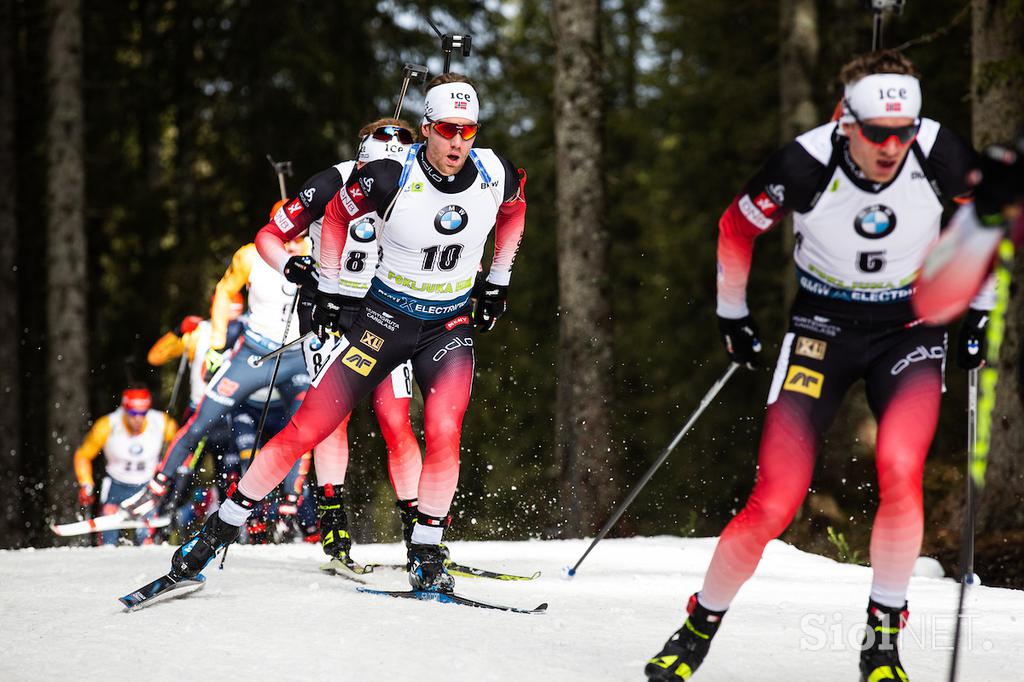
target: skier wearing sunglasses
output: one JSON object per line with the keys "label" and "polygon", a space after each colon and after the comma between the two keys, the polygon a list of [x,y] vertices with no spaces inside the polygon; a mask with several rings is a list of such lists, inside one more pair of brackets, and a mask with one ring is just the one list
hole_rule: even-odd
{"label": "skier wearing sunglasses", "polygon": [[[895,49],[858,57],[840,71],[844,92],[840,119],[807,131],[775,153],[732,202],[719,221],[717,311],[722,339],[731,361],[750,367],[757,365],[760,335],[747,307],[746,292],[754,240],[791,213],[794,219],[796,272],[799,286],[769,392],[758,457],[757,481],[746,505],[722,532],[701,589],[689,599],[686,621],[644,668],[649,680],[688,679],[702,662],[734,596],[755,571],[766,544],[787,529],[811,482],[818,443],[851,386],[862,378],[878,426],[876,458],[879,498],[869,549],[873,574],[860,667],[862,680],[907,680],[895,643],[908,614],[906,592],[923,533],[922,471],[937,422],[946,353],[946,329],[921,324],[910,305],[915,282],[928,249],[937,241],[944,207],[969,195],[966,174],[975,165],[976,153],[965,141],[935,121],[921,116],[921,91],[915,66]],[[962,344],[966,349],[982,311],[995,303],[989,287],[974,301],[976,319],[966,318]]]}
{"label": "skier wearing sunglasses", "polygon": [[[328,203],[324,215],[318,285],[312,316],[313,328],[330,348],[323,364],[315,374],[305,400],[290,424],[265,446],[228,501],[172,559],[172,572],[179,576],[197,575],[220,548],[232,542],[256,502],[269,494],[303,451],[315,446],[347,417],[356,404],[406,359],[410,358],[424,397],[425,454],[418,489],[418,512],[408,548],[409,581],[416,589],[451,593],[455,583],[445,566],[441,542],[458,479],[462,420],[469,403],[474,368],[473,329],[489,332],[505,310],[512,265],[523,234],[526,205],[524,191],[525,173],[489,149],[474,149],[480,104],[475,88],[463,75],[442,73],[427,85],[422,131],[427,143],[413,146],[401,163],[388,158],[371,162],[354,172]],[[375,215],[382,221],[378,238],[380,257],[365,303],[340,341],[331,334],[339,329],[343,300],[339,282],[345,250],[362,218]],[[495,230],[494,255],[484,285],[473,291],[488,235]],[[305,228],[299,210],[277,226],[288,239]],[[470,295],[477,296],[476,310],[471,310]]]}
{"label": "skier wearing sunglasses", "polygon": [[[291,200],[287,200],[255,238],[257,249],[265,261],[301,287],[299,303],[299,333],[304,334],[312,329],[311,315],[319,277],[322,223],[325,206],[353,173],[368,163],[384,159],[404,160],[415,138],[411,126],[402,120],[385,118],[367,124],[359,132],[359,145],[355,159],[342,162],[312,176]],[[373,406],[387,447],[389,474],[407,536],[411,534],[417,503],[417,490],[423,457],[408,416],[412,393],[412,363],[400,363],[373,391]],[[324,553],[333,560],[322,567],[326,570],[358,574],[365,570],[351,558],[351,540],[342,495],[349,457],[346,418],[314,450],[318,485],[317,496],[321,543]],[[347,330],[362,305],[377,263],[377,236],[381,221],[374,213],[354,222],[342,255],[338,280],[339,330]],[[329,349],[316,337],[303,344],[307,370],[313,377],[324,364]],[[292,256],[285,251],[284,231],[294,232],[307,229],[312,243],[311,256]]]}

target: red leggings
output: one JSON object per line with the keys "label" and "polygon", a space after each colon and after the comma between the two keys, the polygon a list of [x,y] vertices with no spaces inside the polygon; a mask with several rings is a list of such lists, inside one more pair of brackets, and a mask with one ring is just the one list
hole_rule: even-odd
{"label": "red leggings", "polygon": [[[287,426],[263,448],[239,483],[238,489],[250,499],[261,499],[277,485],[304,450],[314,447],[334,432],[358,402],[388,377],[392,369],[408,358],[412,358],[413,370],[424,397],[424,418],[426,449],[416,490],[396,491],[400,497],[406,492],[419,499],[419,509],[426,515],[441,517],[447,516],[456,489],[459,469],[459,448],[462,420],[470,399],[474,363],[472,330],[465,315],[434,321],[425,321],[406,316],[389,306],[368,299],[365,306],[308,391],[302,405]],[[407,444],[415,441],[410,431],[389,417],[394,413],[389,409],[381,427]],[[406,476],[413,464],[403,459],[404,466],[396,477],[396,467],[390,468],[393,482]]]}
{"label": "red leggings", "polygon": [[[398,500],[416,499],[422,464],[422,453],[409,419],[410,398],[396,397],[390,376],[373,390],[373,405],[387,449],[389,477]],[[340,487],[345,481],[349,456],[347,432],[349,417],[345,417],[335,430],[314,449],[319,485],[332,484]]]}
{"label": "red leggings", "polygon": [[781,352],[772,387],[759,450],[757,481],[747,504],[722,533],[700,593],[700,603],[712,610],[726,610],[742,585],[754,572],[767,543],[781,534],[791,522],[810,485],[818,441],[831,422],[847,390],[859,378],[865,379],[869,403],[879,423],[876,462],[880,497],[871,537],[870,558],[873,569],[872,598],[885,605],[902,606],[923,535],[922,476],[925,458],[937,424],[945,349],[945,331],[924,326],[906,329],[867,324],[855,326],[795,315]]}

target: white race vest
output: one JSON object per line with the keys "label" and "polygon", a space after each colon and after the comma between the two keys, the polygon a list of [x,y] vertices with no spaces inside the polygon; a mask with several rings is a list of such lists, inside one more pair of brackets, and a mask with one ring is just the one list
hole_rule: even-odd
{"label": "white race vest", "polygon": [[148,482],[154,474],[163,448],[166,417],[164,413],[152,409],[147,412],[144,430],[139,434],[131,435],[124,422],[124,411],[119,408],[108,415],[111,426],[111,432],[103,447],[107,475],[119,482],[131,485],[139,485]]}
{"label": "white race vest", "polygon": [[[381,221],[375,213],[371,213],[357,219],[350,224],[349,231],[341,259],[341,270],[338,293],[355,298],[361,298],[365,296],[371,282],[378,259],[376,236]],[[311,224],[308,231],[312,244],[311,253],[319,271],[322,226],[322,217]],[[346,161],[333,166],[339,173],[344,183],[356,168],[356,161]]]}
{"label": "white race vest", "polygon": [[[865,192],[852,182],[840,164],[836,167],[815,206],[808,213],[794,213],[794,228],[797,246],[793,254],[801,287],[822,296],[859,302],[884,303],[910,299],[913,283],[928,251],[939,237],[942,206],[916,156],[910,151],[898,177],[878,193]],[[824,139],[829,139],[834,125],[820,127],[796,138],[812,155],[821,156],[825,150]],[[919,142],[927,154],[939,124],[926,119],[922,126]]]}
{"label": "white race vest", "polygon": [[438,319],[451,314],[464,305],[472,289],[488,237],[495,224],[505,181],[504,166],[490,149],[474,149],[467,163],[475,163],[480,174],[469,188],[456,194],[445,194],[434,188],[414,156],[418,148],[414,146],[406,163],[398,196],[387,215],[385,226],[378,237],[382,255],[377,265],[372,291],[376,297],[415,317],[423,319]]}
{"label": "white race vest", "polygon": [[[248,305],[249,311],[247,328],[275,344],[280,344],[292,306],[297,287],[265,262],[262,258],[257,256],[254,260],[249,277]],[[293,314],[288,330],[288,337],[285,342],[289,342],[299,337],[297,314]]]}

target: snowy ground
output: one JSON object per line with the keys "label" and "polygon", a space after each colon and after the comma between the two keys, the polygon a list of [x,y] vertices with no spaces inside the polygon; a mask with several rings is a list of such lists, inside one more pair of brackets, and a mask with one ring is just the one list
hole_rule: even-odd
{"label": "snowy ground", "polygon": [[[543,570],[542,578],[526,584],[459,578],[456,587],[467,595],[523,606],[551,603],[546,615],[520,615],[357,594],[353,583],[318,573],[319,547],[305,545],[232,547],[225,571],[209,570],[205,590],[127,615],[115,599],[167,570],[170,548],[94,548],[0,551],[0,680],[74,679],[105,680],[255,679],[452,680],[641,680],[643,664],[680,624],[685,598],[699,587],[715,539],[656,538],[603,541],[571,581],[560,580],[559,569],[579,557],[584,541],[454,543],[453,556],[464,563],[522,573]],[[857,680],[857,650],[870,578],[867,568],[839,564],[773,541],[754,579],[741,591],[698,678],[702,682],[746,680]],[[961,680],[1018,680],[1024,665],[1024,592],[980,587],[969,592],[969,647],[961,667]],[[913,681],[946,680],[958,586],[951,579],[914,578],[910,591],[911,621],[902,643],[903,659]],[[396,562],[403,558],[400,544],[356,547],[361,561]],[[405,575],[389,570],[373,579],[377,587],[406,588]]]}

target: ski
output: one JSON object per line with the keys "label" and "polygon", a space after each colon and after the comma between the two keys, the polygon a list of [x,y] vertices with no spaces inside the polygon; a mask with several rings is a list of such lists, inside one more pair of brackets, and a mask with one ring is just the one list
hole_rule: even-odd
{"label": "ski", "polygon": [[359,586],[358,591],[376,595],[412,599],[465,606],[476,608],[497,610],[515,613],[532,614],[544,613],[548,607],[548,603],[543,603],[532,609],[528,609],[485,602],[471,599],[458,594],[417,590],[382,590]]}
{"label": "ski", "polygon": [[450,560],[446,560],[445,565],[449,573],[456,576],[479,578],[485,578],[504,581],[528,581],[540,578],[541,572],[536,570],[532,575],[526,576],[496,572],[456,563]]}
{"label": "ski", "polygon": [[50,528],[57,536],[66,537],[105,531],[148,528],[153,529],[169,526],[171,520],[169,516],[156,517],[151,519],[131,518],[123,509],[118,512],[81,521],[64,524],[51,524]]}
{"label": "ski", "polygon": [[331,560],[319,566],[319,568],[322,572],[340,577],[362,584],[366,583],[362,576],[373,572],[374,564],[363,566],[355,562],[350,560],[350,563],[343,562],[337,558],[332,558]]}
{"label": "ski", "polygon": [[[193,579],[177,579],[167,574],[117,600],[125,606],[127,611],[134,611],[154,603],[167,595],[178,597],[186,596],[202,588],[205,583],[205,577],[200,575]],[[196,588],[185,592],[173,593],[188,587]]]}
{"label": "ski", "polygon": [[[497,572],[457,563],[447,558],[444,563],[450,574],[460,577],[477,578],[484,578],[505,581],[530,581],[540,577],[542,572],[538,571],[528,576]],[[369,571],[375,568],[381,568],[406,571],[406,564],[367,564],[365,568]]]}

